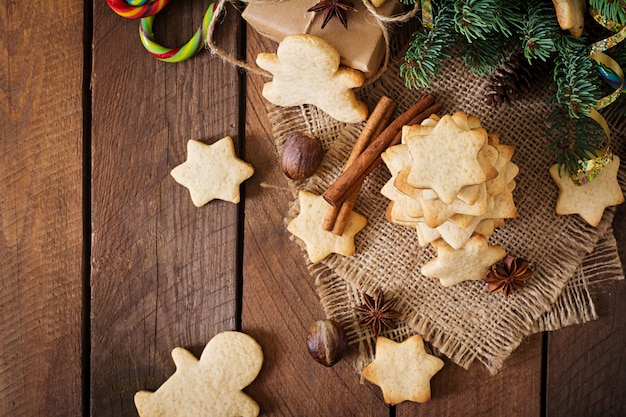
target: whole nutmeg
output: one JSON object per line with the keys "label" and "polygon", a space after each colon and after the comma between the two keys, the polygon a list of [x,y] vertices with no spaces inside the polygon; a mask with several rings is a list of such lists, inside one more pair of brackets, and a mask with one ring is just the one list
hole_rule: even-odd
{"label": "whole nutmeg", "polygon": [[282,150],[281,161],[281,167],[286,176],[295,180],[303,180],[313,175],[321,163],[324,157],[324,151],[321,141],[313,135],[302,132],[294,132],[285,142]]}
{"label": "whole nutmeg", "polygon": [[309,328],[307,338],[307,345],[310,355],[319,363],[325,366],[330,367],[340,361],[347,349],[348,343],[347,337],[343,328],[336,322],[329,319],[315,321]]}

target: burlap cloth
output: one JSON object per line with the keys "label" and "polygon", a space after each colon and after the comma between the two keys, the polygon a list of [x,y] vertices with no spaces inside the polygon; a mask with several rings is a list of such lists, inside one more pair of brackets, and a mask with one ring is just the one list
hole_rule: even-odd
{"label": "burlap cloth", "polygon": [[[442,68],[440,77],[428,89],[443,106],[441,114],[462,111],[478,117],[487,131],[499,131],[501,143],[515,145],[513,160],[520,168],[514,195],[519,217],[505,222],[491,237],[491,243],[501,245],[510,253],[531,261],[536,271],[527,286],[506,299],[500,294],[488,295],[484,282],[470,281],[448,288],[441,287],[438,280],[421,276],[420,267],[435,255],[432,246],[420,247],[414,229],[390,224],[385,218],[385,210],[389,201],[378,192],[391,175],[382,163],[366,180],[354,209],[368,218],[368,226],[356,235],[357,253],[349,258],[334,254],[317,264],[309,264],[309,269],[316,282],[321,303],[327,316],[343,323],[351,343],[357,344],[360,355],[355,367],[359,370],[372,359],[375,338],[369,329],[359,327],[353,307],[362,303],[362,292],[374,294],[378,288],[399,299],[397,309],[403,312],[398,328],[383,334],[398,341],[418,332],[439,353],[466,369],[476,358],[492,373],[497,373],[505,360],[527,335],[592,320],[598,317],[588,287],[593,280],[624,279],[611,226],[614,209],[607,209],[599,227],[590,227],[577,215],[559,216],[554,213],[558,189],[549,176],[548,169],[554,162],[553,156],[544,152],[548,143],[545,120],[551,109],[547,103],[549,80],[539,81],[527,95],[509,105],[494,109],[484,104],[483,86],[485,80],[472,75],[459,59],[450,59]],[[304,189],[321,194],[341,172],[351,148],[363,125],[336,122],[314,106],[283,108],[267,105],[278,153],[289,134],[294,131],[308,131],[322,140],[328,153],[316,175],[303,182],[291,182],[294,201],[284,221],[288,222],[298,214],[297,190]],[[420,97],[424,91],[407,89],[398,71],[400,60],[396,58],[378,81],[360,90],[359,95],[372,109],[383,94],[397,101],[397,111],[404,111]],[[625,123],[618,116],[609,119],[612,129],[614,150],[625,160]],[[620,184],[626,184],[626,169],[621,165]]]}

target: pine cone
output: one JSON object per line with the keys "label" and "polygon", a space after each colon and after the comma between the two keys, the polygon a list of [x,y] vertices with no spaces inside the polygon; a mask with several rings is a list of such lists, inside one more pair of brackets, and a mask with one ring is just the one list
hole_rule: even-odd
{"label": "pine cone", "polygon": [[516,53],[511,55],[503,65],[495,69],[489,77],[488,82],[485,88],[485,100],[488,105],[495,106],[512,101],[517,99],[531,88],[534,77],[533,72],[536,69],[531,66],[521,53]]}

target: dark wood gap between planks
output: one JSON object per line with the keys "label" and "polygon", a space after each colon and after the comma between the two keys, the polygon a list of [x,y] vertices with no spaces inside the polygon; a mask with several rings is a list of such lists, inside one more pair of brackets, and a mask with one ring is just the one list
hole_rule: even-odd
{"label": "dark wood gap between planks", "polygon": [[91,83],[93,67],[93,52],[92,48],[93,40],[93,1],[84,1],[83,6],[83,69],[82,92],[82,131],[83,170],[82,174],[83,222],[83,235],[82,239],[83,251],[83,263],[82,326],[81,330],[82,350],[82,368],[81,372],[82,384],[82,411],[84,416],[91,415],[90,409],[91,385],[91,292],[91,207],[92,199],[91,191],[92,169],[91,165],[92,123],[92,96]]}
{"label": "dark wood gap between planks", "polygon": [[547,417],[547,396],[548,374],[548,350],[549,336],[547,332],[543,332],[541,339],[542,346],[541,351],[541,376],[540,399],[540,417]]}
{"label": "dark wood gap between planks", "polygon": [[[235,299],[235,326],[238,331],[242,331],[243,291],[243,266],[244,254],[245,206],[246,202],[245,181],[241,185],[241,201],[238,207],[237,248],[235,271],[236,278]],[[238,151],[240,156],[246,154],[246,79],[247,75],[244,70],[238,69],[238,128]],[[246,24],[244,20],[239,17],[237,31],[237,59],[242,60],[246,60]]]}

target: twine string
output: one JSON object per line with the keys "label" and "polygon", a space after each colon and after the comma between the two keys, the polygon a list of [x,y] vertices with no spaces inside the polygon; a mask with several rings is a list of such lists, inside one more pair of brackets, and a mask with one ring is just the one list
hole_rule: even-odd
{"label": "twine string", "polygon": [[[362,0],[364,4],[375,20],[382,32],[385,43],[385,53],[383,62],[374,75],[367,80],[365,85],[369,85],[379,79],[386,70],[389,64],[391,54],[390,43],[389,24],[405,21],[415,16],[420,8],[417,1],[411,11],[393,16],[384,16],[378,13],[370,0]],[[219,0],[214,13],[215,17],[210,23],[207,32],[205,46],[211,53],[216,55],[226,62],[250,72],[264,77],[271,78],[272,74],[262,69],[255,65],[252,65],[241,59],[235,58],[229,53],[218,46],[213,39],[217,24],[226,3],[231,2],[235,0]],[[272,3],[285,1],[287,0],[241,0],[245,3]],[[303,32],[307,33],[314,18],[314,14],[312,14]]]}
{"label": "twine string", "polygon": [[[233,57],[227,52],[220,48],[214,41],[213,37],[217,23],[225,6],[226,3],[232,0],[219,0],[215,12],[215,18],[210,23],[207,32],[206,41],[205,43],[210,52],[218,56],[223,60],[231,64],[244,69],[255,74],[267,77],[272,77],[271,73],[261,69],[257,66],[251,65],[244,61]],[[267,0],[254,0],[257,1],[269,1]]]}

